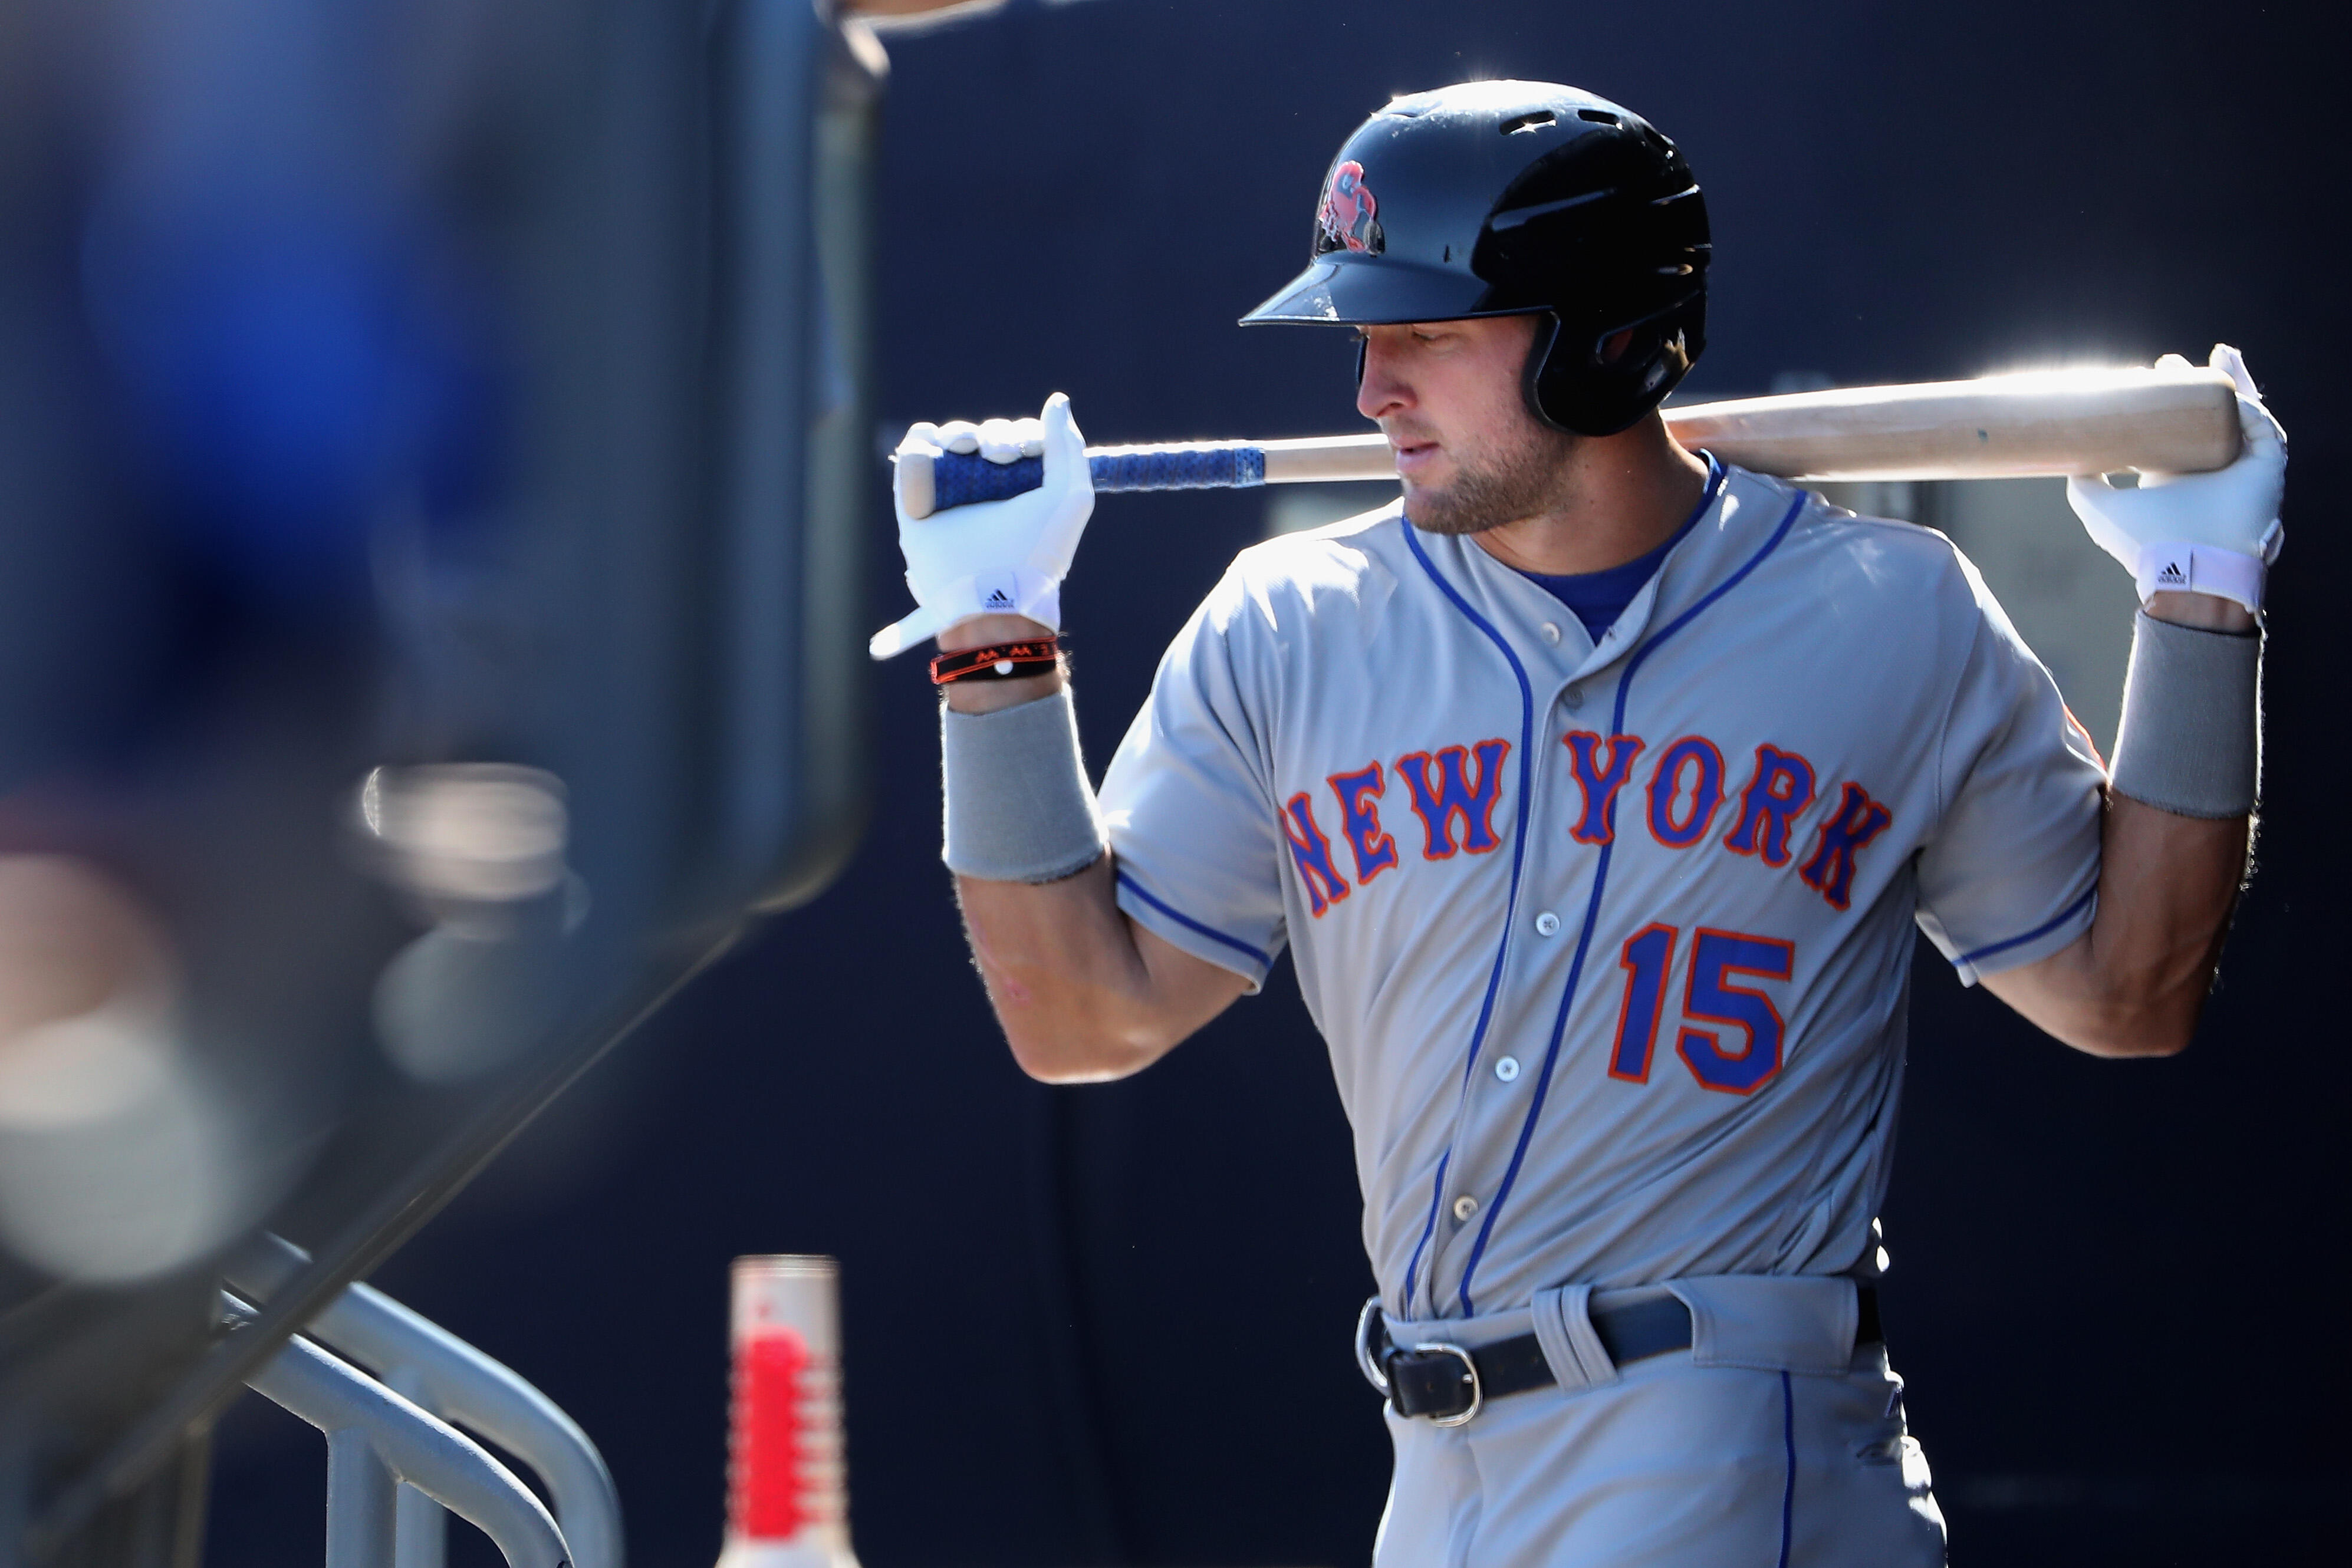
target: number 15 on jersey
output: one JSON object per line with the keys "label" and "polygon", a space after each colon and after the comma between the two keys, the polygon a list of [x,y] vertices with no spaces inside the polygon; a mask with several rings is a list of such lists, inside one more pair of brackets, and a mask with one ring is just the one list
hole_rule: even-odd
{"label": "number 15 on jersey", "polygon": [[[1765,991],[1734,982],[1733,977],[1785,982],[1792,973],[1794,948],[1790,942],[1701,926],[1691,934],[1675,1051],[1703,1088],[1746,1095],[1771,1078],[1781,1064],[1785,1026],[1771,998]],[[1681,935],[1676,926],[1653,922],[1624,941],[1618,962],[1627,977],[1609,1068],[1610,1078],[1646,1084]]]}

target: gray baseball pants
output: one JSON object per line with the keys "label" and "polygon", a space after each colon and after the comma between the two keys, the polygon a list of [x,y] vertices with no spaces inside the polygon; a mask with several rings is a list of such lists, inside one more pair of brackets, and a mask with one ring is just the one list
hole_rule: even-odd
{"label": "gray baseball pants", "polygon": [[[1373,1558],[1380,1568],[1942,1568],[1946,1536],[1923,1452],[1906,1429],[1899,1380],[1879,1344],[1854,1345],[1854,1288],[1849,1280],[1722,1277],[1600,1294],[1575,1286],[1538,1293],[1532,1308],[1469,1319],[1388,1324],[1396,1343],[1444,1341],[1470,1347],[1537,1331],[1560,1385],[1492,1400],[1465,1426],[1449,1428],[1388,1412],[1396,1468]],[[1587,1305],[1613,1308],[1672,1292],[1693,1309],[1694,1346],[1613,1367],[1591,1330]]]}

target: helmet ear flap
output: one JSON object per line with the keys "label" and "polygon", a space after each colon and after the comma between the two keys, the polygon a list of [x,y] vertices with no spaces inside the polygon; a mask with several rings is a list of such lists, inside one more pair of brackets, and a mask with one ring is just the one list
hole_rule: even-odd
{"label": "helmet ear flap", "polygon": [[1539,423],[1552,430],[1573,434],[1571,427],[1554,417],[1545,405],[1544,388],[1551,369],[1551,359],[1558,348],[1562,324],[1557,311],[1545,311],[1536,318],[1536,329],[1522,371],[1523,399],[1530,413]]}
{"label": "helmet ear flap", "polygon": [[[1595,339],[1563,340],[1570,329],[1554,311],[1541,318],[1523,375],[1524,396],[1534,417],[1551,429],[1594,437],[1617,434],[1656,408],[1682,380],[1704,346],[1704,294],[1695,292],[1682,301],[1642,319],[1613,328]],[[1603,359],[1609,340],[1622,335],[1625,341],[1614,357]]]}

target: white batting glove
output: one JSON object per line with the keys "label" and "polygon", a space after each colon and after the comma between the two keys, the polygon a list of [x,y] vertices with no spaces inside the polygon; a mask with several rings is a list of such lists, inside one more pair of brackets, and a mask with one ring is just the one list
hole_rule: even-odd
{"label": "white batting glove", "polygon": [[[2267,567],[2278,555],[2284,533],[2279,517],[2286,463],[2285,434],[2264,404],[2238,350],[2216,344],[2210,360],[2213,368],[2226,371],[2237,385],[2242,452],[2228,467],[2208,473],[2183,475],[2145,473],[2137,489],[2116,489],[2102,476],[2069,479],[2068,500],[2095,541],[2133,572],[2143,601],[2157,591],[2195,591],[2234,600],[2252,613],[2261,611]],[[2159,360],[2158,368],[2189,368],[2179,355]]]}
{"label": "white batting glove", "polygon": [[910,518],[894,476],[894,500],[908,583],[919,608],[869,640],[869,653],[877,661],[889,658],[962,621],[984,614],[1014,613],[1059,631],[1059,591],[1092,509],[1094,496],[1083,438],[1075,423],[1066,394],[1051,395],[1037,419],[911,425],[897,452],[977,454],[988,461],[1005,465],[1025,456],[1041,456],[1044,473],[1041,487],[1003,500],[946,508],[921,518]]}

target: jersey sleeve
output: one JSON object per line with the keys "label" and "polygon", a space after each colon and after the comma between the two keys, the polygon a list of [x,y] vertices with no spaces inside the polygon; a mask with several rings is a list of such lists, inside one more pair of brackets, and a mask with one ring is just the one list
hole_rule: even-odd
{"label": "jersey sleeve", "polygon": [[2018,634],[1971,565],[1957,558],[1974,626],[1938,741],[1937,766],[1941,810],[1934,835],[1919,852],[1917,925],[1969,983],[2060,951],[2087,930],[2094,915],[2100,862],[2102,765],[2087,735],[2067,709],[2053,679]]}
{"label": "jersey sleeve", "polygon": [[1270,757],[1264,737],[1262,664],[1235,644],[1247,637],[1248,599],[1230,577],[1197,611],[1162,658],[1148,702],[1134,720],[1108,767],[1098,799],[1116,862],[1118,904],[1131,918],[1185,952],[1244,977],[1255,993],[1286,940]]}

